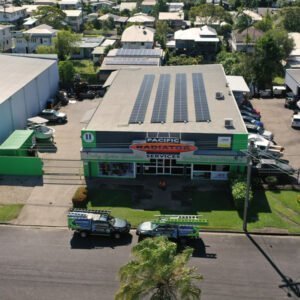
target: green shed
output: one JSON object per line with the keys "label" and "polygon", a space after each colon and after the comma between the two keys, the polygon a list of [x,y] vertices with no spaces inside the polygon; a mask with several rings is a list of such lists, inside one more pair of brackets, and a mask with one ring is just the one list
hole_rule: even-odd
{"label": "green shed", "polygon": [[36,153],[35,144],[35,138],[33,130],[15,130],[0,146],[0,175],[31,175],[38,176],[42,175],[42,163],[41,159],[37,157]]}

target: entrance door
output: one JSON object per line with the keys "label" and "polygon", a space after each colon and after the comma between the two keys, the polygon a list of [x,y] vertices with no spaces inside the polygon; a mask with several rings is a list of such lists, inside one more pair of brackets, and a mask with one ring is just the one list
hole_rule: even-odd
{"label": "entrance door", "polygon": [[156,174],[161,175],[170,175],[171,173],[171,160],[169,159],[157,159],[156,162]]}

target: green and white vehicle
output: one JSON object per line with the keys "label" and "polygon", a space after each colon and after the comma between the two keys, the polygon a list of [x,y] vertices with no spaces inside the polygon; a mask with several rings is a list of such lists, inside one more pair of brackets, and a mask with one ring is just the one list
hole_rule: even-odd
{"label": "green and white vehicle", "polygon": [[171,240],[178,241],[184,241],[188,239],[195,239],[199,238],[199,231],[201,225],[207,225],[207,220],[202,218],[200,215],[157,215],[157,219],[140,224],[136,230],[136,234],[141,238],[151,237],[164,236]]}
{"label": "green and white vehicle", "polygon": [[87,237],[89,234],[105,236],[109,236],[113,237],[117,239],[121,237],[122,234],[128,234],[131,228],[131,224],[125,220],[111,216],[111,211],[105,210],[97,210],[75,209],[71,209],[68,215],[68,228],[77,232],[83,237]]}

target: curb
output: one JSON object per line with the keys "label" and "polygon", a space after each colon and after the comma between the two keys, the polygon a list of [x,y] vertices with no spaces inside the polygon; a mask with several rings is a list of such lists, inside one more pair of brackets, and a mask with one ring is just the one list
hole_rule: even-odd
{"label": "curb", "polygon": [[[242,235],[246,235],[248,234],[260,236],[273,236],[292,237],[300,237],[300,232],[299,234],[295,233],[287,233],[273,232],[269,232],[245,231],[247,232],[241,231],[220,230],[200,230],[200,236],[202,234],[201,233],[218,234],[223,234]],[[66,226],[52,225],[33,225],[27,224],[29,225],[16,224],[10,223],[0,222],[0,226],[20,227],[31,228],[43,228],[68,229],[68,227]],[[137,228],[134,227],[130,229],[133,231]]]}

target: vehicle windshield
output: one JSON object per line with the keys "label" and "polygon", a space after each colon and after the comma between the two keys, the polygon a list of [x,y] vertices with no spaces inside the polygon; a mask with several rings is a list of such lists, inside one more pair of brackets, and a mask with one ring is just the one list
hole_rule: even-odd
{"label": "vehicle windshield", "polygon": [[115,225],[116,221],[114,217],[110,217],[109,219],[109,223],[113,226]]}

